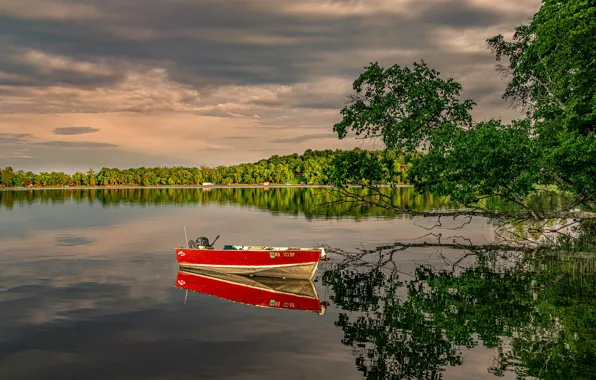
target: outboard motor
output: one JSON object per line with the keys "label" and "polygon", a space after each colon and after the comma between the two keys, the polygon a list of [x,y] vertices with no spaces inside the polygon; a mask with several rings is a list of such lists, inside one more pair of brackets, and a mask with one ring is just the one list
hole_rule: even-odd
{"label": "outboard motor", "polygon": [[210,246],[209,241],[207,237],[200,237],[196,239],[196,245],[199,246],[208,247]]}
{"label": "outboard motor", "polygon": [[195,241],[191,240],[187,243],[190,248],[200,248],[213,249],[213,246],[220,236],[218,235],[215,239],[211,245],[207,237],[198,237]]}

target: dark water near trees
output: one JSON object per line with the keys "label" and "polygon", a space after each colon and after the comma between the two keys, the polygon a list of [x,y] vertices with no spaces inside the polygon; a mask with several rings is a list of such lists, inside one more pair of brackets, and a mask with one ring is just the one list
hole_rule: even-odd
{"label": "dark water near trees", "polygon": [[[433,223],[420,218],[393,218],[388,211],[330,203],[335,198],[323,189],[233,189],[204,191],[196,189],[78,190],[0,192],[0,379],[299,379],[308,378],[355,379],[370,378],[468,379],[532,377],[543,379],[590,379],[596,371],[596,260],[588,255],[564,253],[546,256],[486,252],[476,255],[459,250],[422,247],[379,256],[369,255],[347,262],[338,254],[321,266],[315,283],[320,299],[331,302],[324,316],[302,311],[259,308],[189,291],[185,304],[185,291],[174,286],[178,269],[172,249],[185,243],[183,226],[187,226],[189,237],[222,235],[217,244],[256,244],[311,246],[322,243],[349,251],[420,238]],[[493,240],[492,226],[484,220],[478,218],[462,229],[432,231],[463,237],[482,245]],[[419,210],[454,207],[445,198],[415,195],[408,188],[395,195],[405,205]],[[550,196],[534,200],[545,207],[558,201]]]}

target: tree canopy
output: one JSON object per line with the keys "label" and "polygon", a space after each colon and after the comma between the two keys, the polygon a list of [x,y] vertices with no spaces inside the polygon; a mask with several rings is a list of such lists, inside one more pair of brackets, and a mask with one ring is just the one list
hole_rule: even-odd
{"label": "tree canopy", "polygon": [[509,80],[504,97],[523,109],[532,124],[532,132],[536,137],[533,142],[542,153],[544,181],[554,183],[593,204],[596,194],[596,64],[594,53],[596,49],[596,6],[592,0],[563,1],[543,0],[543,5],[528,25],[517,26],[512,41],[506,41],[501,34],[486,41],[499,62],[505,56],[508,60],[507,66],[499,65],[500,70],[508,76]]}
{"label": "tree canopy", "polygon": [[[504,97],[524,110],[519,119],[508,123],[493,119],[475,123],[470,113],[475,104],[473,100],[460,100],[461,85],[452,79],[442,79],[439,72],[428,67],[424,61],[415,62],[412,68],[396,65],[386,68],[372,62],[354,82],[352,100],[341,110],[342,120],[332,127],[340,139],[352,131],[357,137],[383,140],[387,151],[403,152],[410,166],[405,181],[414,185],[419,192],[431,191],[441,195],[448,195],[467,206],[487,196],[496,195],[520,204],[536,217],[523,199],[540,185],[553,185],[573,196],[569,207],[581,206],[590,211],[596,211],[596,65],[596,8],[591,0],[565,1],[544,0],[542,6],[528,24],[517,27],[511,42],[500,35],[488,39],[487,43],[497,60],[507,57],[507,64],[497,67],[509,80]],[[335,161],[329,176],[341,182],[348,163]],[[375,160],[363,155],[360,167],[375,166]]]}

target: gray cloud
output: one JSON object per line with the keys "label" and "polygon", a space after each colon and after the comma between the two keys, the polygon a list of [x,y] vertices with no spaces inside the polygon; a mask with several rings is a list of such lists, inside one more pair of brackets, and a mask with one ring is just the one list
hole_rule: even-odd
{"label": "gray cloud", "polygon": [[[200,115],[204,116],[221,117],[234,117],[233,113],[228,110],[224,110],[215,108],[215,109],[200,112]],[[247,117],[249,117],[253,115],[248,115],[241,111],[242,110],[237,110],[237,115]]]}
{"label": "gray cloud", "polygon": [[46,141],[40,142],[33,143],[33,145],[47,147],[55,148],[76,149],[92,149],[113,148],[117,148],[119,145],[108,143],[95,142],[85,141]]}
{"label": "gray cloud", "polygon": [[[117,65],[103,71],[93,70],[87,67],[78,67],[67,62],[53,62],[56,66],[52,67],[48,61],[44,62],[40,59],[36,60],[34,56],[26,56],[28,51],[18,45],[18,41],[29,41],[31,49],[42,51],[53,51],[46,48],[43,36],[32,33],[31,24],[27,21],[8,19],[0,14],[0,31],[10,25],[25,33],[15,38],[11,45],[2,44],[5,51],[0,59],[0,67],[3,72],[11,74],[10,76],[0,76],[0,85],[21,87],[42,86],[54,85],[81,88],[92,88],[115,85],[125,79],[125,74]],[[90,58],[91,62],[98,63],[107,61],[98,56]],[[70,39],[65,36],[61,43],[66,43]],[[64,56],[73,57],[72,53],[64,52]],[[52,30],[47,30],[50,35]]]}
{"label": "gray cloud", "polygon": [[470,5],[469,1],[463,0],[451,0],[453,1],[435,2],[421,2],[424,10],[420,15],[420,20],[428,25],[435,25],[455,27],[455,28],[480,27],[500,24],[508,20],[510,16],[504,13],[496,12],[488,7],[482,7]]}
{"label": "gray cloud", "polygon": [[270,154],[272,152],[280,152],[284,150],[280,149],[251,149],[250,151],[255,152],[259,152],[268,153]]}
{"label": "gray cloud", "polygon": [[308,134],[304,135],[294,137],[270,140],[271,143],[283,144],[292,143],[300,143],[305,142],[310,140],[327,139],[337,138],[337,134]]}
{"label": "gray cloud", "polygon": [[59,128],[55,128],[53,131],[53,134],[58,135],[76,135],[92,133],[99,131],[99,129],[90,127],[63,127]]}
{"label": "gray cloud", "polygon": [[[127,0],[93,2],[100,17],[79,22],[70,20],[26,19],[16,16],[3,15],[0,19],[0,30],[15,51],[15,46],[32,46],[52,53],[93,62],[112,61],[112,67],[125,67],[129,62],[165,66],[174,80],[199,86],[230,84],[292,83],[323,75],[355,75],[363,65],[386,54],[388,48],[415,49],[428,56],[443,57],[450,49],[435,38],[438,25],[462,29],[480,25],[486,27],[521,21],[522,16],[475,5],[468,1],[456,0],[429,5],[424,2],[412,2],[405,13],[373,12],[361,15],[303,14],[284,12],[283,8],[294,3],[289,1],[237,2],[231,8],[221,2],[184,0],[165,4],[161,1],[149,0]],[[39,75],[30,67],[20,65],[13,59],[10,69],[45,84],[52,82],[77,86],[93,86],[113,83],[122,79],[120,71],[90,74],[66,69],[53,71],[50,75]],[[364,56],[357,54],[362,50],[371,51]],[[393,59],[404,60],[397,52]],[[459,52],[458,56],[465,59],[467,54]]]}
{"label": "gray cloud", "polygon": [[200,146],[196,148],[197,151],[208,152],[220,152],[225,151],[228,149],[216,147],[202,146]]}
{"label": "gray cloud", "polygon": [[[80,149],[72,149],[68,146],[51,146],[47,144],[38,145],[28,153],[28,157],[16,157],[2,158],[2,166],[10,166],[24,170],[41,171],[49,171],[57,169],[72,172],[79,170],[84,172],[90,168],[98,170],[104,166],[124,169],[129,167],[156,166],[197,165],[196,159],[192,158],[185,160],[143,153],[126,151],[120,148],[100,149],[87,149],[82,155]],[[214,165],[213,161],[208,157],[201,160],[201,164]]]}
{"label": "gray cloud", "polygon": [[[42,142],[29,141],[33,134],[0,133],[0,144],[11,146],[14,148],[20,148],[24,145],[29,146],[33,146],[37,149],[43,147],[47,148],[68,149],[94,149],[117,148],[120,146],[110,143],[83,141],[60,141],[56,140],[50,141],[40,141]],[[76,134],[66,128],[67,129],[66,133],[56,133],[56,128],[54,131],[55,134]]]}
{"label": "gray cloud", "polygon": [[73,246],[90,245],[97,241],[96,239],[92,239],[81,236],[77,236],[70,234],[63,234],[61,235],[57,235],[55,239],[58,246]]}
{"label": "gray cloud", "polygon": [[31,134],[13,133],[0,133],[0,144],[20,144],[25,142],[28,138],[32,136]]}
{"label": "gray cloud", "polygon": [[224,136],[226,137],[222,137],[222,139],[227,140],[246,140],[253,139],[256,137],[254,136]]}

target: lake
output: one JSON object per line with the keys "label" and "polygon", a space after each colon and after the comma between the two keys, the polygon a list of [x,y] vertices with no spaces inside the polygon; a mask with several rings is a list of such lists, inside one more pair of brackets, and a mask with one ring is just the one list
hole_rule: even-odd
{"label": "lake", "polygon": [[[338,197],[326,189],[176,189],[36,190],[0,191],[0,379],[363,379],[485,379],[501,376],[505,378],[590,379],[596,371],[596,261],[591,255],[566,253],[551,255],[489,251],[476,252],[428,246],[347,257],[339,251],[350,252],[400,242],[436,242],[438,232],[444,242],[457,235],[459,242],[487,244],[495,239],[492,225],[485,219],[444,221],[441,229],[426,230],[435,222],[421,218],[398,217],[383,209],[336,202]],[[330,247],[330,261],[321,263],[313,284],[320,300],[330,303],[324,314],[252,306],[176,287],[178,268],[173,248],[185,245],[184,226],[189,238],[221,236],[216,245],[232,244],[306,247],[323,244]],[[411,188],[403,188],[391,195],[399,205],[418,210],[443,209],[456,206],[442,197],[416,195]],[[558,201],[547,195],[534,201],[547,206]]]}

